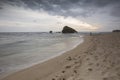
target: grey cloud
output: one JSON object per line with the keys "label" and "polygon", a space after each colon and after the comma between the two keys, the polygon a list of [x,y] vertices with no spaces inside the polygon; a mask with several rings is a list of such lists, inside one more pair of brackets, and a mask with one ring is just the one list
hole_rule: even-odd
{"label": "grey cloud", "polygon": [[3,9],[1,6],[0,9]]}
{"label": "grey cloud", "polygon": [[117,6],[112,9],[111,15],[116,17],[120,17],[120,5]]}
{"label": "grey cloud", "polygon": [[[97,12],[98,8],[102,8],[108,6],[113,6],[114,8],[114,5],[120,5],[120,0],[1,0],[1,2],[13,5],[22,6],[26,8],[30,8],[34,10],[40,10],[42,9],[51,14],[56,15],[71,16],[75,17],[79,16],[88,17],[94,13]],[[114,16],[119,16],[120,10],[119,11],[117,7],[115,10],[111,10],[111,11],[110,15],[111,14]],[[70,11],[72,9],[76,9],[77,7],[78,9],[79,7],[78,12]],[[81,11],[79,9],[84,9],[82,10],[84,11]]]}
{"label": "grey cloud", "polygon": [[112,3],[112,5],[120,2],[120,0],[83,0],[83,3],[90,5],[93,5],[97,7],[103,7],[109,5],[111,5]]}

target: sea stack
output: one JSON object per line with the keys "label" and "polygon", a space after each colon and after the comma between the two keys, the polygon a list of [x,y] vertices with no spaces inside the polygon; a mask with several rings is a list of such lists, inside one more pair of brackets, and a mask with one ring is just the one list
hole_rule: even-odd
{"label": "sea stack", "polygon": [[52,34],[53,32],[54,31],[50,31],[48,32]]}
{"label": "sea stack", "polygon": [[78,32],[74,29],[70,27],[66,26],[65,25],[62,31],[62,33],[76,33]]}

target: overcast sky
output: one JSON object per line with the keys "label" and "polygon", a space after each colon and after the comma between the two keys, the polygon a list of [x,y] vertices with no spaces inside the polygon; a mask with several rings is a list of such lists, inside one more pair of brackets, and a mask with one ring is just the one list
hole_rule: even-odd
{"label": "overcast sky", "polygon": [[41,32],[53,30],[54,31],[61,31],[64,26],[69,26],[77,30],[78,31],[110,31],[114,29],[120,29],[120,0],[0,0],[0,32],[34,32],[39,31]]}

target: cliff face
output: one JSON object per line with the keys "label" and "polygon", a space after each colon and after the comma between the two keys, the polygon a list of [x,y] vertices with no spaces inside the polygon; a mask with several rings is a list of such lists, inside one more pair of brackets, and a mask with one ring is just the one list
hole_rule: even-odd
{"label": "cliff face", "polygon": [[62,33],[76,33],[78,32],[74,29],[67,26],[65,26],[62,31]]}

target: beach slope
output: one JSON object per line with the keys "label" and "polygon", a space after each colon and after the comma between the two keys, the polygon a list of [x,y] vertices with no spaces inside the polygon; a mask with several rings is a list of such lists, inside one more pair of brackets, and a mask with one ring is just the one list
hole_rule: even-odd
{"label": "beach slope", "polygon": [[89,36],[85,36],[85,41],[74,49],[65,53],[60,56],[54,58],[42,63],[29,68],[23,70],[15,73],[8,76],[1,80],[120,80],[120,33],[110,33],[108,34],[101,34]]}

